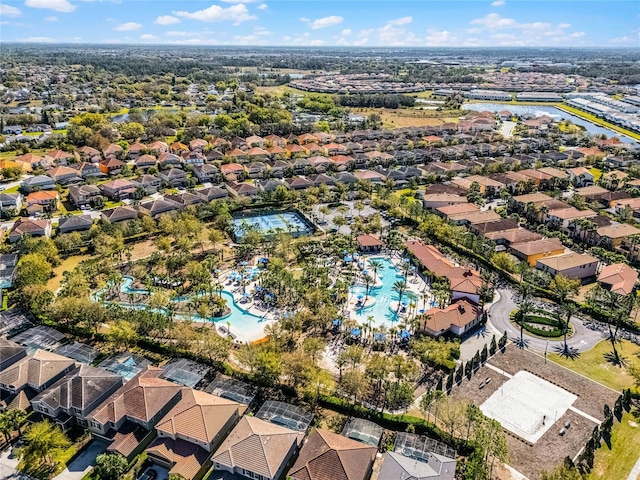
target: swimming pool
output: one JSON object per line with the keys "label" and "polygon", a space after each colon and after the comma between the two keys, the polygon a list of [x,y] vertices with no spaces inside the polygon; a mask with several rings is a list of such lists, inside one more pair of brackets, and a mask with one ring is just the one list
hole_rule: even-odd
{"label": "swimming pool", "polygon": [[[396,302],[403,301],[408,304],[418,299],[414,293],[408,291],[404,291],[401,299],[394,287],[395,282],[405,279],[399,270],[395,267],[390,259],[383,257],[375,257],[367,260],[367,262],[374,259],[380,261],[382,267],[377,273],[377,279],[379,279],[382,285],[369,288],[369,297],[375,298],[375,303],[366,307],[360,309],[356,309],[356,318],[360,323],[365,322],[369,316],[373,316],[375,325],[379,326],[384,325],[388,328],[397,324],[398,318],[396,311]],[[355,298],[359,295],[365,296],[366,290],[366,285],[356,285],[350,288],[350,292]],[[371,271],[370,276],[374,277]]]}
{"label": "swimming pool", "polygon": [[[176,314],[175,318],[184,320],[188,319],[192,319],[196,321],[203,321],[214,322],[226,326],[227,321],[230,325],[231,333],[236,335],[240,333],[244,336],[248,335],[254,336],[263,330],[263,326],[264,318],[254,314],[243,308],[236,302],[232,293],[223,290],[218,292],[227,300],[227,305],[230,309],[230,313],[221,317],[208,317],[204,318],[196,314],[190,317],[186,315]],[[124,293],[130,293],[142,295],[148,295],[148,290],[132,288],[134,277],[124,276],[120,289]],[[148,306],[138,303],[130,304],[122,302],[121,306],[134,309],[143,309]],[[177,302],[186,301],[192,296],[172,297],[171,302]],[[167,313],[166,309],[159,309],[163,313]]]}
{"label": "swimming pool", "polygon": [[247,229],[253,228],[260,234],[264,234],[287,233],[291,234],[294,238],[312,233],[314,229],[312,225],[298,211],[285,211],[281,212],[250,213],[239,215],[234,217],[234,234],[237,239],[242,238],[246,233]]}

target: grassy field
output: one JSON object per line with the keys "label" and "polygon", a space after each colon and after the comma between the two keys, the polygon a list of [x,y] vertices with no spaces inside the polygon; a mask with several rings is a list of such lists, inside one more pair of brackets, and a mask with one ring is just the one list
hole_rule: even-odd
{"label": "grassy field", "polygon": [[[581,353],[575,360],[567,359],[555,353],[548,354],[549,359],[567,368],[594,380],[617,391],[621,391],[634,386],[633,378],[628,374],[624,368],[617,367],[613,365],[606,360],[605,355],[612,351],[611,345],[608,341],[602,340],[595,347],[588,351]],[[640,352],[640,346],[634,344],[624,339],[618,348],[620,355],[629,359],[635,359]]]}
{"label": "grassy field", "polygon": [[459,115],[463,112],[448,112],[439,112],[431,110],[399,109],[371,108],[353,108],[352,113],[368,116],[372,114],[377,114],[381,116],[384,128],[393,128],[419,126],[437,126],[449,122],[459,122],[456,113]]}
{"label": "grassy field", "polygon": [[279,86],[260,86],[256,87],[256,93],[262,94],[279,95],[283,95],[284,93],[288,93],[292,95],[305,95],[311,92],[307,92],[293,88],[287,85],[281,85]]}
{"label": "grassy field", "polygon": [[85,255],[74,255],[62,260],[61,264],[53,269],[54,276],[47,282],[47,287],[50,291],[55,292],[60,288],[63,279],[63,275],[65,271],[72,271],[79,263],[83,261],[91,258],[91,255],[83,254]]}
{"label": "grassy field", "polygon": [[640,140],[640,134],[631,131],[608,122],[597,117],[591,114],[575,108],[562,104],[560,105],[554,105],[559,109],[577,116],[596,124],[615,131],[616,132],[623,134],[636,140]]}
{"label": "grassy field", "polygon": [[611,445],[611,449],[603,442],[601,448],[595,452],[594,466],[591,473],[587,477],[588,480],[611,480],[615,479],[626,480],[631,471],[633,466],[640,456],[640,428],[637,423],[639,420],[631,413],[625,413],[622,418],[620,423],[615,422],[612,430]]}

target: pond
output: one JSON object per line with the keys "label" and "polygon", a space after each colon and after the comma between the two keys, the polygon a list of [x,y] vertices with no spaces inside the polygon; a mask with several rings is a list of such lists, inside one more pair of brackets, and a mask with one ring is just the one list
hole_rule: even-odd
{"label": "pond", "polygon": [[638,143],[633,139],[607,128],[596,125],[579,117],[561,110],[553,106],[537,105],[517,105],[488,103],[483,102],[481,103],[472,103],[464,104],[463,109],[469,110],[497,112],[506,110],[519,116],[526,115],[540,116],[547,115],[551,117],[555,120],[565,119],[585,128],[588,133],[600,135],[604,134],[608,137],[618,137],[623,143]]}

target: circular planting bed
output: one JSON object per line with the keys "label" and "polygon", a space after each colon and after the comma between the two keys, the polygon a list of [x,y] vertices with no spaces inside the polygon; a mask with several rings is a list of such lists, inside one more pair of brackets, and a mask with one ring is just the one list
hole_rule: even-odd
{"label": "circular planting bed", "polygon": [[[531,309],[523,320],[521,311],[518,309],[511,312],[510,317],[513,324],[518,328],[522,325],[525,331],[533,335],[546,338],[562,338],[565,332],[561,328],[565,325],[559,325],[557,317],[555,313],[540,309]],[[574,331],[569,323],[567,334],[569,337]]]}

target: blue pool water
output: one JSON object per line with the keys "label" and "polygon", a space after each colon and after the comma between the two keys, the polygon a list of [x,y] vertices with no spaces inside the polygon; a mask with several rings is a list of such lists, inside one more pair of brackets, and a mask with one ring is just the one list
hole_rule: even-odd
{"label": "blue pool water", "polygon": [[[402,274],[393,264],[390,259],[382,257],[374,258],[384,264],[376,276],[383,285],[369,288],[369,297],[376,299],[374,304],[356,311],[356,320],[360,323],[366,322],[368,316],[374,316],[374,324],[378,326],[384,325],[388,328],[394,326],[398,319],[394,304],[392,309],[392,302],[405,301],[409,303],[417,298],[413,292],[404,292],[401,299],[393,287],[394,283],[405,278]],[[355,298],[359,295],[365,296],[366,290],[366,286],[362,285],[356,285],[350,288],[350,292]],[[373,278],[373,272],[369,273]],[[368,268],[368,264],[364,266]]]}
{"label": "blue pool water", "polygon": [[281,212],[279,213],[269,213],[250,215],[234,218],[234,233],[237,238],[241,238],[245,233],[247,228],[254,228],[258,233],[265,234],[269,234],[281,232],[290,234],[295,237],[311,234],[313,229],[298,212]]}
{"label": "blue pool water", "polygon": [[[232,293],[223,290],[219,293],[227,300],[227,305],[230,309],[230,313],[222,317],[213,317],[203,318],[195,313],[192,318],[197,321],[210,321],[226,325],[226,321],[230,323],[232,333],[245,332],[251,332],[260,329],[263,318],[252,313],[246,310],[236,303]],[[121,291],[124,293],[131,293],[144,295],[148,294],[147,290],[132,288],[131,286],[134,280],[131,276],[124,276]],[[123,302],[122,306],[139,309],[146,308],[146,305],[140,304],[135,304],[131,305]],[[174,302],[185,301],[190,297],[175,297],[170,300]],[[183,315],[176,315],[176,318],[186,319],[187,317]]]}

